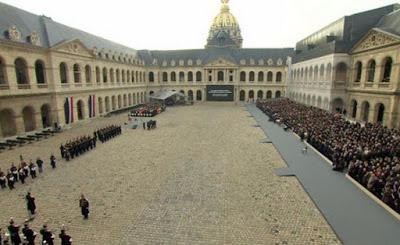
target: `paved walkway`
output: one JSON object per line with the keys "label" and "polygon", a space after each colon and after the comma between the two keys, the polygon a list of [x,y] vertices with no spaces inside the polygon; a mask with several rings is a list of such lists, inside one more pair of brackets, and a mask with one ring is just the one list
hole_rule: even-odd
{"label": "paved walkway", "polygon": [[336,172],[331,170],[331,166],[319,155],[314,151],[309,149],[308,154],[304,155],[301,151],[304,146],[292,133],[288,133],[272,122],[268,122],[268,117],[253,104],[247,106],[248,110],[255,118],[268,137],[273,143],[284,159],[289,167],[288,172],[296,176],[333,229],[344,244],[361,244],[365,245],[370,244],[399,244],[399,238],[400,222],[396,219],[348,180],[346,179],[344,174]]}

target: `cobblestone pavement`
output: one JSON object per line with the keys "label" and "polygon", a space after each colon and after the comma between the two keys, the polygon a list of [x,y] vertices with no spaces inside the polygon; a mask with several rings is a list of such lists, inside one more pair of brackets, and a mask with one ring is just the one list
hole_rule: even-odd
{"label": "cobblestone pavement", "polygon": [[[111,123],[123,123],[127,115],[100,119],[81,125],[54,137],[13,150],[0,153],[0,166],[4,169],[9,167],[11,161],[17,162],[21,153],[27,159],[40,156],[46,159],[46,171],[35,181],[29,180],[26,186],[17,185],[14,191],[5,190],[0,191],[1,210],[0,215],[0,225],[4,230],[11,216],[21,224],[27,215],[23,198],[29,189],[37,199],[38,213],[31,226],[37,231],[44,222],[58,235],[60,225],[64,223],[76,244],[341,244],[337,237],[294,177],[281,178],[275,175],[273,169],[286,166],[273,145],[259,143],[265,136],[260,128],[253,127],[255,121],[243,107],[226,104],[209,104],[170,109],[156,117],[158,129],[151,131],[124,129],[122,135],[69,162],[59,161],[57,169],[51,171],[48,159],[50,152],[59,153],[58,146],[62,142]],[[82,192],[86,195],[92,207],[89,220],[82,220],[77,200]]]}

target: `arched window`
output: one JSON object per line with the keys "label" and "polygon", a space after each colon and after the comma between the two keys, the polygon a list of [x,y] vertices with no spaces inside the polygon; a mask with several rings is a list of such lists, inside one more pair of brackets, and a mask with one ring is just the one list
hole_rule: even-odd
{"label": "arched window", "polygon": [[281,91],[276,91],[275,96],[275,98],[280,98],[281,96]]}
{"label": "arched window", "polygon": [[272,91],[268,90],[266,94],[266,98],[269,99],[273,98],[272,97]]}
{"label": "arched window", "polygon": [[115,75],[114,70],[112,67],[110,70],[110,75],[109,73],[110,77],[110,82],[113,83],[115,82]]}
{"label": "arched window", "polygon": [[341,63],[337,64],[336,68],[335,81],[339,81],[341,82],[346,81],[347,77],[347,65],[343,62],[339,62]]}
{"label": "arched window", "polygon": [[389,57],[385,59],[383,69],[384,69],[383,73],[382,82],[386,82],[386,83],[390,82],[392,69],[392,64],[393,62],[391,57]]}
{"label": "arched window", "polygon": [[325,80],[325,76],[324,78],[325,74],[325,67],[323,63],[320,67],[320,72],[319,70],[320,74],[320,78],[321,80]]}
{"label": "arched window", "polygon": [[74,64],[73,68],[74,76],[74,83],[80,83],[81,81],[81,73],[80,66],[78,64]]}
{"label": "arched window", "polygon": [[85,77],[86,83],[90,83],[92,82],[91,80],[92,74],[91,67],[88,65],[86,65],[85,68]]}
{"label": "arched window", "polygon": [[168,82],[168,73],[167,72],[163,72],[163,82]]}
{"label": "arched window", "polygon": [[193,82],[193,72],[189,71],[191,72],[188,72],[188,82]]}
{"label": "arched window", "polygon": [[103,71],[103,83],[107,83],[107,77],[108,79],[107,74],[107,70],[104,66]]}
{"label": "arched window", "polygon": [[199,70],[197,73],[196,71],[196,80],[197,82],[201,82],[202,80],[202,74]]}
{"label": "arched window", "polygon": [[21,58],[17,58],[14,63],[17,81],[18,84],[27,84],[29,83],[28,78],[27,68],[27,64],[25,60]]}
{"label": "arched window", "polygon": [[254,82],[255,80],[255,72],[253,71],[252,70],[249,74],[249,80],[250,82]]}
{"label": "arched window", "polygon": [[368,64],[367,77],[367,82],[374,82],[375,78],[375,74],[376,64],[375,60],[371,60],[371,62],[370,60]]}
{"label": "arched window", "polygon": [[15,114],[13,110],[11,109],[2,109],[0,112],[0,122],[1,136],[6,137],[15,135],[17,133],[17,129],[15,119]]}
{"label": "arched window", "polygon": [[264,72],[260,71],[258,74],[258,82],[263,82],[264,80]]}
{"label": "arched window", "polygon": [[149,82],[154,82],[154,78],[155,80],[154,76],[154,72],[149,72],[149,76],[148,74],[149,78]]}
{"label": "arched window", "polygon": [[179,80],[180,82],[184,82],[185,78],[185,73],[183,72],[179,72]]}
{"label": "arched window", "polygon": [[[131,82],[134,83],[135,81],[134,71],[131,71]],[[128,70],[128,72],[129,72],[129,71]]]}
{"label": "arched window", "polygon": [[63,63],[60,63],[59,67],[60,79],[61,83],[68,83],[68,72],[66,63],[62,62]]}
{"label": "arched window", "polygon": [[318,79],[318,66],[315,66],[314,69],[314,81],[317,81]]}
{"label": "arched window", "polygon": [[38,84],[44,84],[46,83],[45,76],[45,69],[44,62],[40,60],[37,60],[35,63],[35,70],[36,80]]}
{"label": "arched window", "polygon": [[240,71],[240,80],[241,82],[245,82],[246,80],[246,74],[243,70],[241,73]]}
{"label": "arched window", "polygon": [[239,100],[241,101],[245,101],[245,91],[243,90],[241,90],[239,94]]}
{"label": "arched window", "polygon": [[222,71],[218,71],[218,75],[217,73],[218,77],[218,81],[224,81],[224,72]]}
{"label": "arched window", "polygon": [[5,63],[3,59],[0,56],[0,85],[6,84],[6,82],[7,84],[6,79],[7,81],[6,76]]}
{"label": "arched window", "polygon": [[122,70],[121,74],[122,72],[122,83],[125,83],[126,82],[125,75],[125,70]]}
{"label": "arched window", "polygon": [[352,118],[356,118],[357,112],[357,108],[358,104],[356,100],[352,100],[351,104],[352,108],[351,118],[352,116]]}
{"label": "arched window", "polygon": [[96,66],[96,83],[100,83],[101,81],[100,82],[101,77],[100,72],[100,68]]}
{"label": "arched window", "polygon": [[281,72],[277,72],[276,77],[276,82],[282,82],[282,73]]}
{"label": "arched window", "polygon": [[273,80],[273,74],[270,70],[267,74],[267,82],[272,82]]}
{"label": "arched window", "polygon": [[326,71],[326,80],[331,80],[332,74],[332,66],[330,62],[327,66]]}
{"label": "arched window", "polygon": [[354,83],[355,82],[357,83],[361,81],[362,71],[362,63],[359,61],[356,63],[355,70],[356,75]]}
{"label": "arched window", "polygon": [[171,72],[171,79],[169,79],[173,82],[176,82],[176,73],[175,72]]}
{"label": "arched window", "polygon": [[120,81],[120,70],[118,69],[116,69],[116,82],[119,83],[120,83],[121,79]]}
{"label": "arched window", "polygon": [[382,104],[377,104],[376,107],[376,122],[380,124],[382,124],[384,122],[385,112],[385,106]]}

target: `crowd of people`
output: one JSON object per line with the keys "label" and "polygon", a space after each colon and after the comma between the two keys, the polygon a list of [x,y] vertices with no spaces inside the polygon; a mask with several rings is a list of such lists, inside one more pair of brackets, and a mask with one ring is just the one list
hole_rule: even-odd
{"label": "crowd of people", "polygon": [[[19,165],[15,165],[15,163],[11,163],[10,167],[5,173],[0,167],[0,189],[6,189],[7,187],[12,191],[15,187],[16,183],[25,184],[29,176],[33,180],[37,178],[38,173],[42,173],[43,171],[44,163],[42,159],[38,157],[35,162],[31,159],[28,163],[24,160],[22,156],[20,156],[20,161]],[[56,167],[56,159],[54,155],[50,155],[50,163],[53,169]]]}
{"label": "crowd of people", "polygon": [[121,126],[115,125],[111,125],[106,127],[95,131],[94,134],[94,138],[97,139],[98,139],[103,143],[121,134],[122,133],[122,129]]}
{"label": "crowd of people", "polygon": [[[16,224],[13,218],[11,218],[6,232],[3,234],[1,227],[0,230],[0,244],[20,245],[18,244],[35,245],[35,240],[38,234],[30,228],[29,222],[33,220],[36,213],[36,208],[35,199],[29,191],[25,197],[29,218],[25,220],[22,230],[20,230],[20,226]],[[42,237],[41,244],[51,245],[54,244],[55,236],[51,230],[47,226],[45,223],[40,230],[39,233]],[[89,209],[89,202],[82,193],[79,203],[79,206],[84,219],[88,219]],[[72,238],[66,232],[65,226],[62,225],[59,235],[60,240],[62,245],[72,245]]]}
{"label": "crowd of people", "polygon": [[144,104],[142,106],[131,111],[130,115],[133,117],[153,117],[159,114],[165,110],[165,106],[164,106],[160,104]]}
{"label": "crowd of people", "polygon": [[60,146],[60,151],[62,158],[66,159],[68,161],[90,150],[95,148],[96,146],[96,141],[97,141],[96,137],[84,136],[69,141],[63,145]]}
{"label": "crowd of people", "polygon": [[271,100],[263,100],[257,101],[257,107],[269,116],[271,120],[282,125],[285,128],[290,129],[332,161],[333,169],[339,171],[347,169],[350,176],[367,188],[371,192],[396,211],[400,213],[400,129],[390,129],[379,124],[366,123],[365,125],[348,121],[342,114],[329,112],[318,108],[307,106],[297,103],[285,98]]}

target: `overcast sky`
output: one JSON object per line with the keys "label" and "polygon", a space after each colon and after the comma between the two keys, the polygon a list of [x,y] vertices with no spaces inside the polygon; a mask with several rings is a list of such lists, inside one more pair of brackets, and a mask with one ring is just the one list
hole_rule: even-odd
{"label": "overcast sky", "polygon": [[[214,17],[220,12],[221,0],[99,0],[95,1],[73,0],[0,0],[9,4],[37,14],[49,16],[56,21],[88,32],[136,49],[182,49],[203,48],[206,42],[208,31]],[[231,11],[238,20],[241,28],[244,41],[243,46],[248,48],[263,47],[294,47],[295,43],[328,24],[343,16],[395,3],[395,0],[230,0]]]}

